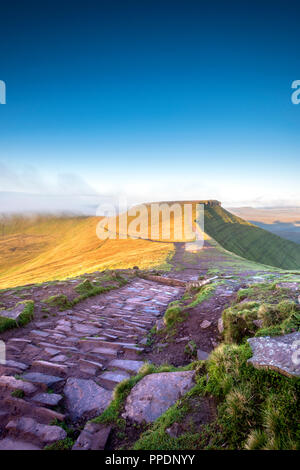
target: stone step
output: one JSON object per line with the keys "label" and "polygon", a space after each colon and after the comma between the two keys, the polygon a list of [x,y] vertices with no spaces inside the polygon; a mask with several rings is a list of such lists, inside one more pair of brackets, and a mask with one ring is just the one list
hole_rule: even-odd
{"label": "stone step", "polygon": [[13,344],[13,345],[21,347],[25,347],[27,345],[31,343],[31,340],[30,340],[23,338],[11,338],[10,340],[9,338],[7,345]]}
{"label": "stone step", "polygon": [[64,346],[60,344],[47,342],[40,342],[37,344],[41,347],[59,349],[61,353],[61,351],[67,352],[71,353],[76,352],[79,350],[75,347],[69,346]]}
{"label": "stone step", "polygon": [[26,382],[30,382],[39,384],[44,385],[48,387],[53,385],[63,380],[63,378],[55,376],[45,374],[38,372],[31,372],[23,374],[22,379],[26,381]]}
{"label": "stone step", "polygon": [[40,393],[32,397],[32,401],[33,401],[38,404],[45,406],[57,406],[63,398],[62,395],[53,393]]}
{"label": "stone step", "polygon": [[118,329],[116,329],[110,328],[105,331],[109,331],[107,332],[118,335],[122,335],[127,333],[121,328],[123,327],[118,325]]}
{"label": "stone step", "polygon": [[55,420],[63,421],[65,417],[64,414],[59,413],[55,411],[35,404],[30,401],[26,401],[23,399],[7,396],[3,401],[3,405],[8,412],[12,415],[34,416],[40,422],[44,423],[49,424]]}
{"label": "stone step", "polygon": [[154,317],[151,321],[147,320],[140,319],[139,317],[132,317],[131,320],[138,324],[142,326],[146,326],[151,327],[153,323],[155,320],[155,318]]}
{"label": "stone step", "polygon": [[83,324],[77,324],[72,327],[72,332],[73,330],[75,331],[81,335],[94,335],[99,334],[101,333],[101,329],[94,326],[90,326]]}
{"label": "stone step", "polygon": [[140,353],[144,352],[144,348],[139,347],[135,345],[133,346],[128,346],[125,348],[124,349],[129,352],[133,352]]}
{"label": "stone step", "polygon": [[57,376],[59,377],[63,377],[67,374],[68,368],[68,367],[64,365],[46,361],[40,360],[36,360],[32,362],[32,367],[36,369],[41,372],[50,373],[48,372],[53,373]]}
{"label": "stone step", "polygon": [[45,338],[49,337],[49,333],[45,331],[35,330],[31,330],[29,333],[29,335],[39,338]]}
{"label": "stone step", "polygon": [[31,383],[25,382],[22,380],[17,379],[11,376],[1,376],[0,379],[0,390],[8,390],[14,392],[12,391],[22,390],[22,392],[26,395],[31,395],[37,391],[37,387]]}
{"label": "stone step", "polygon": [[118,339],[118,336],[114,336],[114,335],[107,333],[103,332],[100,334],[106,338],[111,340],[115,340]]}
{"label": "stone step", "polygon": [[131,328],[129,329],[132,330],[137,331],[144,334],[145,333],[147,333],[147,330],[130,321],[124,320],[120,320]]}
{"label": "stone step", "polygon": [[124,380],[129,379],[130,375],[126,372],[121,370],[116,370],[118,371],[107,371],[100,375],[98,378],[100,384],[112,390],[116,385]]}
{"label": "stone step", "polygon": [[0,363],[0,367],[7,368],[8,368],[16,369],[20,371],[24,371],[30,367],[26,364],[12,360],[7,360],[5,361]]}
{"label": "stone step", "polygon": [[137,374],[140,368],[144,365],[143,361],[134,360],[122,359],[113,359],[108,365],[109,369],[116,368],[122,370],[123,370],[132,374]]}
{"label": "stone step", "polygon": [[91,354],[103,356],[108,358],[117,357],[117,352],[119,352],[115,349],[111,349],[103,347],[99,347],[97,346],[93,348],[93,349],[89,351],[90,353]]}
{"label": "stone step", "polygon": [[51,348],[53,347],[48,347],[43,350],[52,357],[58,355],[61,351],[59,349]]}
{"label": "stone step", "polygon": [[88,368],[89,367],[93,369],[95,369],[96,372],[104,369],[104,365],[101,363],[94,361],[80,358],[79,360],[80,364],[82,364]]}
{"label": "stone step", "polygon": [[96,347],[101,347],[109,349],[113,349],[117,351],[121,349],[120,343],[112,342],[100,339],[101,338],[91,338],[87,339],[88,338],[81,340],[79,346],[80,344],[81,349],[88,351]]}
{"label": "stone step", "polygon": [[31,444],[31,443],[6,437],[5,439],[0,440],[0,450],[17,451],[29,450],[30,451],[37,450],[41,450],[41,447]]}
{"label": "stone step", "polygon": [[122,349],[126,350],[128,348],[136,347],[136,343],[116,342],[105,341],[97,339],[94,340],[92,339],[89,340],[84,340],[80,343],[85,344],[95,344],[100,347],[118,350]]}
{"label": "stone step", "polygon": [[16,436],[22,440],[30,442],[32,444],[43,444],[41,445],[51,444],[59,440],[66,438],[67,434],[61,427],[53,425],[48,425],[37,422],[35,419],[28,417],[22,417],[20,418],[15,418],[8,422],[6,429],[10,435]]}

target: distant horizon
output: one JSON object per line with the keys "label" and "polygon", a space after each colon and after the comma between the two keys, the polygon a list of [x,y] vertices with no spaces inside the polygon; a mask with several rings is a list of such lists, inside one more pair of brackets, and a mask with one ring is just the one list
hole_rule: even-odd
{"label": "distant horizon", "polygon": [[[118,203],[118,197],[111,195],[91,194],[93,195],[83,194],[40,194],[21,192],[0,191],[0,214],[25,214],[29,213],[36,214],[58,214],[67,213],[90,216],[97,216],[97,209],[101,204],[112,203]],[[300,209],[300,205],[274,205],[266,206],[244,205],[236,203],[235,205],[225,204],[221,201],[219,201],[224,209],[231,210],[247,209],[260,211],[265,210],[281,210],[287,211],[295,209]],[[189,199],[191,198],[176,198],[166,199],[144,200],[146,199],[128,201],[128,208],[141,203],[159,202],[184,201],[218,200],[215,198],[201,198]]]}

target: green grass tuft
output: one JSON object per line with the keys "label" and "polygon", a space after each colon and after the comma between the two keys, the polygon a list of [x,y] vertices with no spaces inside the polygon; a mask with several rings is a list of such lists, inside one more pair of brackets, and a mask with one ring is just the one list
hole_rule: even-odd
{"label": "green grass tuft", "polygon": [[169,306],[166,311],[163,318],[164,323],[168,329],[172,328],[179,323],[183,322],[186,318],[187,314],[188,313],[184,312],[183,308],[179,306]]}
{"label": "green grass tuft", "polygon": [[61,311],[67,309],[71,307],[71,303],[65,294],[57,294],[52,296],[42,301],[53,307],[58,307]]}
{"label": "green grass tuft", "polygon": [[74,445],[74,441],[69,437],[66,437],[65,439],[57,441],[52,444],[46,445],[43,450],[52,451],[56,451],[61,450],[65,451],[66,450],[71,450],[73,445]]}
{"label": "green grass tuft", "polygon": [[85,279],[82,283],[78,284],[75,288],[76,292],[80,293],[78,294],[83,294],[88,293],[94,288],[93,284],[87,279]]}
{"label": "green grass tuft", "polygon": [[220,404],[218,410],[218,424],[221,431],[215,440],[215,445],[219,446],[226,442],[227,448],[236,449],[270,449],[275,450],[300,448],[300,429],[299,425],[300,419],[299,397],[300,387],[300,380],[288,378],[273,371],[255,369],[247,363],[247,359],[251,357],[252,353],[249,344],[239,346],[235,345],[222,345],[212,353],[208,362],[208,370],[209,380],[206,388],[207,392],[212,394],[219,399]]}
{"label": "green grass tuft", "polygon": [[21,399],[23,398],[25,394],[23,390],[21,389],[18,389],[14,390],[11,394],[11,396],[17,398],[21,398]]}

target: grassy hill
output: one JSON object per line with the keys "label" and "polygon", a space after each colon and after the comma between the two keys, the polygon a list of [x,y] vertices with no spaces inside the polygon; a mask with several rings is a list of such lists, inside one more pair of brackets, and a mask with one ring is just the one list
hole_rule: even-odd
{"label": "grassy hill", "polygon": [[264,264],[290,270],[293,269],[300,269],[300,245],[293,242],[282,238],[252,224],[231,213],[219,206],[209,207],[205,206],[205,232],[217,241],[225,249],[250,260]]}
{"label": "grassy hill", "polygon": [[[103,241],[96,236],[96,228],[102,217],[89,217],[43,216],[25,217],[21,216],[5,217],[0,218],[0,288],[11,287],[57,279],[62,279],[98,270],[124,268],[129,268],[136,265],[142,268],[159,266],[167,262],[168,257],[174,250],[174,241],[189,241],[190,237],[175,240],[173,231],[177,215],[171,214],[171,225],[170,237],[162,240],[161,220],[157,221],[158,238],[153,239],[150,227],[149,203],[146,212],[139,217],[141,225],[147,219],[148,225],[138,239],[110,239]],[[196,217],[195,203],[205,203],[205,238],[213,238],[225,249],[237,255],[252,261],[284,269],[300,269],[300,246],[253,225],[223,209],[216,201],[177,201],[182,205],[188,202],[193,202],[193,221]],[[128,218],[129,224],[135,217],[131,214]],[[117,217],[117,233],[119,233],[119,221]]]}
{"label": "grassy hill", "polygon": [[160,265],[165,262],[168,255],[173,249],[173,243],[155,243],[145,240],[112,240],[100,241],[96,235],[96,226],[102,217],[69,217],[39,216],[31,217],[13,216],[0,219],[0,288],[12,287],[25,284],[43,282],[47,280],[61,279],[108,268],[129,268],[137,265],[141,268]]}

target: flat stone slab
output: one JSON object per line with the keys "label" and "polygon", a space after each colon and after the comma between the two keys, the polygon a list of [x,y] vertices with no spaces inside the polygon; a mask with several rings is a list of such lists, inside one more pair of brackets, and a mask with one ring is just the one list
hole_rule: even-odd
{"label": "flat stone slab", "polygon": [[25,304],[21,304],[19,305],[18,305],[14,308],[10,310],[3,310],[0,312],[0,316],[3,317],[12,319],[16,321],[18,321],[18,320],[24,309],[26,305]]}
{"label": "flat stone slab", "polygon": [[38,368],[43,372],[51,372],[56,374],[59,376],[63,376],[67,373],[68,369],[69,368],[65,365],[52,363],[52,362],[40,360],[34,360],[32,364],[33,367]]}
{"label": "flat stone slab", "polygon": [[84,365],[88,367],[89,366],[97,371],[99,370],[103,370],[104,367],[103,364],[98,362],[85,359],[80,358],[79,362]]}
{"label": "flat stone slab", "polygon": [[67,435],[65,431],[61,427],[52,425],[48,425],[39,423],[33,419],[28,417],[22,417],[20,418],[16,418],[12,420],[6,425],[6,429],[13,433],[17,434],[21,434],[31,436],[36,439],[45,444],[49,444],[54,442],[58,440],[64,439]]}
{"label": "flat stone slab", "polygon": [[42,384],[46,384],[44,385],[50,386],[58,382],[63,380],[62,378],[37,372],[28,372],[30,373],[23,374],[22,378],[27,381]]}
{"label": "flat stone slab", "polygon": [[134,374],[138,373],[139,369],[144,365],[143,361],[115,359],[110,362],[109,365],[110,368],[117,368]]}
{"label": "flat stone slab", "polygon": [[103,383],[110,386],[114,386],[126,379],[130,378],[130,376],[127,372],[119,370],[120,371],[107,371],[102,374],[98,377],[105,382]]}
{"label": "flat stone slab", "polygon": [[117,355],[117,350],[115,349],[111,349],[99,347],[98,347],[91,349],[91,351],[89,352],[105,356],[109,356],[116,357]]}
{"label": "flat stone slab", "polygon": [[1,376],[0,379],[0,388],[8,389],[13,391],[16,390],[21,390],[26,394],[31,394],[35,392],[36,391],[36,387],[32,384],[15,378],[11,376]]}
{"label": "flat stone slab", "polygon": [[37,330],[32,330],[30,333],[31,335],[41,337],[45,337],[45,338],[49,336],[49,333],[43,331]]}
{"label": "flat stone slab", "polygon": [[142,424],[143,420],[148,423],[154,421],[160,416],[182,396],[194,386],[194,371],[184,371],[180,372],[167,372],[150,374],[146,376],[135,385],[127,398],[125,405],[125,411],[122,416]]}
{"label": "flat stone slab", "polygon": [[51,356],[54,356],[60,353],[60,350],[54,348],[48,347],[46,349],[45,347],[45,352]]}
{"label": "flat stone slab", "polygon": [[89,422],[80,434],[77,440],[71,450],[104,450],[106,444],[110,434],[111,430],[111,426],[107,426],[99,423],[95,423]]}
{"label": "flat stone slab", "polygon": [[0,441],[0,450],[41,450],[40,447],[34,445],[30,443],[17,440],[9,438],[5,438],[1,440]]}
{"label": "flat stone slab", "polygon": [[73,420],[78,420],[82,418],[90,419],[102,413],[108,406],[112,398],[112,392],[107,390],[96,384],[93,380],[89,380],[74,378],[68,378],[68,379],[64,388],[64,393],[66,400],[67,409],[70,415]]}
{"label": "flat stone slab", "polygon": [[9,339],[8,343],[12,343],[17,344],[24,345],[24,346],[31,343],[31,340],[30,340],[23,338],[12,338],[10,339]]}
{"label": "flat stone slab", "polygon": [[98,334],[101,330],[99,328],[87,325],[81,324],[77,324],[75,325],[74,325],[73,329],[77,332],[84,335],[94,335]]}
{"label": "flat stone slab", "polygon": [[33,401],[40,404],[48,406],[55,406],[59,404],[59,403],[62,399],[62,395],[53,393],[39,393],[32,398],[32,402]]}
{"label": "flat stone slab", "polygon": [[1,361],[0,364],[1,365],[5,365],[3,366],[19,369],[23,371],[25,371],[29,366],[23,363],[18,362],[11,360],[7,360],[2,363]]}
{"label": "flat stone slab", "polygon": [[248,362],[256,368],[272,369],[289,377],[300,377],[300,332],[296,332],[291,334],[275,337],[256,337],[248,339],[248,341],[251,347],[253,354],[252,358],[248,359]]}

